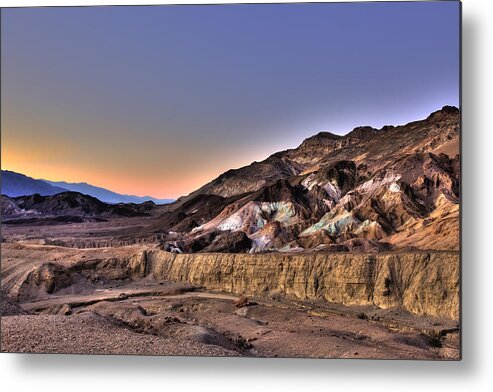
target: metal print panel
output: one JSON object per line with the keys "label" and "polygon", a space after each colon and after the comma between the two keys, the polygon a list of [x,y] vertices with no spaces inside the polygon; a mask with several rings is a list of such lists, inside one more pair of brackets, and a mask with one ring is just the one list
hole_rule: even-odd
{"label": "metal print panel", "polygon": [[460,3],[455,1],[399,2],[16,8],[1,9],[1,215],[1,352],[327,358],[460,360]]}

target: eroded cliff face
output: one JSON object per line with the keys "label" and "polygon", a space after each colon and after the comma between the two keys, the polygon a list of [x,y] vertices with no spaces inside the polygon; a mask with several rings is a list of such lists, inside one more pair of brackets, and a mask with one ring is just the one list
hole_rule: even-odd
{"label": "eroded cliff face", "polygon": [[[151,274],[160,279],[189,282],[209,289],[247,295],[259,295],[278,294],[295,298],[311,300],[324,299],[328,301],[350,305],[366,305],[373,304],[381,308],[398,306],[416,314],[458,319],[459,315],[459,252],[436,252],[369,254],[332,254],[288,255],[276,253],[255,255],[245,254],[174,254],[158,250],[148,251],[145,257],[145,275]],[[142,273],[142,258],[132,258],[133,269]]]}
{"label": "eroded cliff face", "polygon": [[22,303],[45,297],[50,294],[87,292],[107,286],[113,282],[128,280],[138,281],[146,277],[154,277],[160,280],[186,282],[212,290],[251,296],[278,296],[309,300],[321,300],[348,305],[375,305],[381,308],[400,307],[414,314],[435,316],[457,320],[459,316],[459,297],[460,265],[458,252],[393,252],[372,254],[364,253],[309,253],[289,254],[277,252],[261,254],[228,254],[222,253],[176,254],[146,247],[114,248],[111,254],[103,250],[5,244],[2,248],[2,289],[13,299]]}

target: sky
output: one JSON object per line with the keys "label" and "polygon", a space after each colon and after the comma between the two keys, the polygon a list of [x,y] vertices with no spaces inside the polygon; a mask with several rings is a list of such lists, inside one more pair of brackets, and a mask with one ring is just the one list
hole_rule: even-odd
{"label": "sky", "polygon": [[361,124],[379,127],[388,124],[402,124],[423,118],[445,105],[459,105],[459,3],[454,1],[431,2],[222,5],[102,7],[62,7],[1,9],[1,167],[37,178],[89,183],[122,193],[175,198],[189,193],[231,168],[237,168],[264,159],[274,152],[298,146],[304,139],[323,130],[343,135]]}

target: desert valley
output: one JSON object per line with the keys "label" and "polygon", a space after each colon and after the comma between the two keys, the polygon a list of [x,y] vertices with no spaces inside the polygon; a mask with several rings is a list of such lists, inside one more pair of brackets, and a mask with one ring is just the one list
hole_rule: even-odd
{"label": "desert valley", "polygon": [[[59,190],[51,194],[1,195],[2,347],[3,352],[39,352],[171,355],[349,358],[456,359],[460,357],[459,297],[460,281],[460,112],[456,107],[446,106],[420,121],[377,129],[363,125],[342,136],[323,131],[303,141],[297,148],[275,153],[263,161],[226,172],[195,191],[171,203],[108,203],[81,192]],[[7,186],[2,173],[2,191]]]}

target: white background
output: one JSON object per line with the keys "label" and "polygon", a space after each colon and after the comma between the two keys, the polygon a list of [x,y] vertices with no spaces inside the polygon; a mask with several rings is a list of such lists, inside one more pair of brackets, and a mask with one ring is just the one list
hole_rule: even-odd
{"label": "white background", "polygon": [[[44,390],[55,391],[119,390],[126,391],[165,390],[228,391],[277,390],[302,392],[314,390],[397,391],[493,391],[493,305],[492,301],[493,281],[492,191],[493,169],[492,122],[493,114],[492,86],[493,64],[493,0],[463,0],[463,151],[463,179],[462,190],[463,208],[463,361],[457,362],[339,360],[316,360],[146,357],[32,355],[0,354],[0,383],[4,391]],[[137,4],[165,4],[173,1],[50,0],[29,1],[17,0],[0,0],[0,6],[47,5]],[[207,1],[176,1],[182,3],[207,3]]]}

